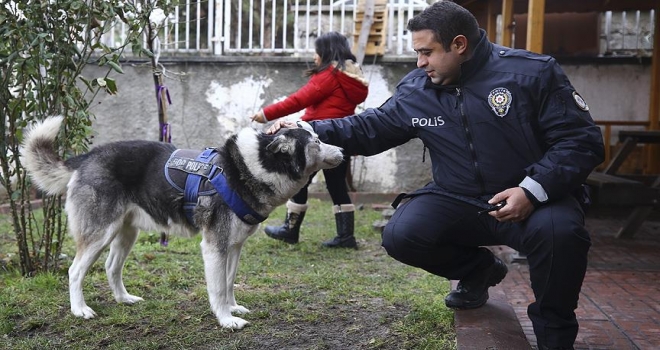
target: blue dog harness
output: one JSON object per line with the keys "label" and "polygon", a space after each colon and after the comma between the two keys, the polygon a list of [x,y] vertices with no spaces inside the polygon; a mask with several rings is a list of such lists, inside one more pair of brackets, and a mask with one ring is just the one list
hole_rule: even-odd
{"label": "blue dog harness", "polygon": [[[225,202],[239,218],[247,224],[255,225],[267,219],[255,211],[240,198],[228,185],[222,168],[210,163],[218,154],[218,150],[214,148],[208,148],[200,153],[196,150],[187,150],[177,149],[170,156],[164,168],[165,177],[171,186],[183,194],[184,200],[184,211],[188,221],[194,226],[193,211],[197,204],[199,196],[205,196],[219,194]],[[185,184],[182,188],[177,182],[182,182],[185,176]],[[192,155],[194,159],[187,156]]]}

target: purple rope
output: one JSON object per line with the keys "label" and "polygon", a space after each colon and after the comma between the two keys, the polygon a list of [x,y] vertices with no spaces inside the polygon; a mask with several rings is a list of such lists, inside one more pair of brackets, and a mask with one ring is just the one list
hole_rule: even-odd
{"label": "purple rope", "polygon": [[162,93],[163,89],[165,91],[168,102],[170,105],[172,104],[171,99],[168,88],[166,86],[162,85],[159,85],[156,87],[157,97],[159,108],[161,108],[161,103]]}
{"label": "purple rope", "polygon": [[[163,108],[162,104],[162,92],[165,91],[166,97],[169,105],[173,104],[172,103],[168,88],[163,85],[157,85],[156,88],[157,99],[159,111]],[[171,133],[170,124],[166,123],[160,123],[161,133],[161,141],[171,143]]]}
{"label": "purple rope", "polygon": [[164,233],[161,233],[161,235],[160,242],[161,246],[166,247],[168,246],[168,235]]}
{"label": "purple rope", "polygon": [[161,132],[161,140],[164,142],[171,143],[171,125],[168,123],[162,123],[160,124]]}

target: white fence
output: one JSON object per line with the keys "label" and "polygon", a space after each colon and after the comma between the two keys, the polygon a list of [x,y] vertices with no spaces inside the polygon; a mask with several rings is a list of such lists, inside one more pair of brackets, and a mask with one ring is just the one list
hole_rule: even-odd
{"label": "white fence", "polygon": [[651,56],[653,48],[654,19],[655,15],[654,10],[644,12],[640,11],[631,11],[615,12],[609,11],[602,14],[601,42],[600,47],[601,54],[609,55],[636,56]]}
{"label": "white fence", "polygon": [[[189,54],[200,55],[262,55],[266,56],[281,55],[294,56],[308,54],[314,51],[314,41],[317,36],[330,31],[337,31],[353,39],[356,35],[354,25],[357,0],[180,0],[180,4],[166,20],[160,36],[161,55]],[[650,56],[652,49],[654,11],[629,11],[616,13],[608,12],[602,13],[601,36],[601,54],[612,54],[626,56]],[[387,0],[385,54],[398,55],[414,55],[409,34],[406,29],[408,20],[429,5],[423,0]],[[119,20],[115,29],[105,35],[104,42],[109,45],[117,45],[123,41],[126,28]]]}
{"label": "white fence", "polygon": [[[160,34],[161,54],[242,55],[289,55],[308,54],[314,51],[314,41],[318,35],[331,31],[337,31],[353,39],[356,0],[220,0],[181,0],[175,11],[165,20],[164,27]],[[409,18],[429,5],[423,0],[389,0],[387,7],[388,12],[386,53],[395,54],[413,54],[410,38],[405,28]],[[117,25],[110,31],[104,35],[103,42],[110,46],[118,46],[125,39],[126,27],[123,22],[117,20]]]}

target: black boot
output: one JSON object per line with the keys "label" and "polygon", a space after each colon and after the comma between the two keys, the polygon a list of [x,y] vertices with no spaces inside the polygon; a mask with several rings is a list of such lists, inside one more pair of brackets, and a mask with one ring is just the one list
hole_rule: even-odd
{"label": "black boot", "polygon": [[485,268],[476,270],[466,277],[460,280],[455,291],[450,292],[445,299],[445,303],[448,308],[457,309],[472,309],[481,307],[486,303],[489,297],[488,291],[489,287],[496,285],[504,279],[508,271],[507,267],[500,259],[496,257],[487,248],[481,248],[483,254],[488,254],[494,259],[492,263]]}
{"label": "black boot", "polygon": [[344,248],[357,248],[357,244],[354,235],[354,206],[351,204],[345,204],[343,205],[335,205],[333,209],[335,213],[335,217],[337,232],[337,236],[330,240],[322,243],[323,246],[331,248],[335,248],[339,247]]}
{"label": "black boot", "polygon": [[283,241],[290,244],[298,244],[300,228],[304,218],[307,207],[307,204],[299,204],[289,201],[287,203],[287,214],[283,226],[266,226],[264,230],[267,235],[272,238]]}

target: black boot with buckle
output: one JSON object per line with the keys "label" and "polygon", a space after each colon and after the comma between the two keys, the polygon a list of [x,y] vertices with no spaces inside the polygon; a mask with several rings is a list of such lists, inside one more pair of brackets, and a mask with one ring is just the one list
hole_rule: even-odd
{"label": "black boot with buckle", "polygon": [[290,244],[298,244],[300,228],[304,218],[307,207],[307,204],[298,204],[289,200],[287,203],[287,214],[283,225],[279,226],[266,226],[264,230],[267,235],[272,238],[283,241]]}
{"label": "black boot with buckle", "polygon": [[483,306],[487,301],[489,297],[488,288],[496,285],[502,281],[507,274],[508,270],[503,261],[496,257],[486,248],[481,247],[481,254],[487,254],[492,258],[493,262],[485,268],[478,269],[466,277],[460,280],[455,291],[450,292],[445,299],[445,303],[448,308],[457,309],[474,309]]}
{"label": "black boot with buckle", "polygon": [[337,231],[337,236],[332,239],[322,243],[323,247],[334,248],[352,248],[357,249],[357,244],[354,235],[354,204],[343,204],[333,206]]}

